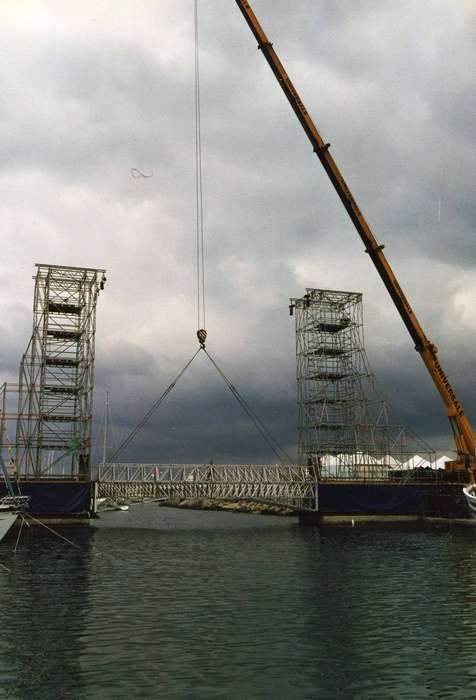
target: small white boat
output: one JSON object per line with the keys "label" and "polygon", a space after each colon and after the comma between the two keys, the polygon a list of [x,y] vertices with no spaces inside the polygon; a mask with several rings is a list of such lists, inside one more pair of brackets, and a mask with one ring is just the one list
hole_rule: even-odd
{"label": "small white boat", "polygon": [[15,522],[20,512],[28,507],[29,500],[29,496],[7,496],[0,499],[0,541],[2,540]]}
{"label": "small white boat", "polygon": [[109,498],[105,498],[101,497],[96,499],[96,513],[103,513],[109,511],[129,511],[129,505],[125,504],[120,504],[114,501]]}
{"label": "small white boat", "polygon": [[476,518],[476,484],[471,484],[463,488],[463,493],[465,497],[469,510],[471,514],[471,517]]}

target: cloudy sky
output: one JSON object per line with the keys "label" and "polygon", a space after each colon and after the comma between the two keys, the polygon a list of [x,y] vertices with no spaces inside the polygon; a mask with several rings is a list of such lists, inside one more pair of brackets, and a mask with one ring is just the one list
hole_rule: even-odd
{"label": "cloudy sky", "polygon": [[[96,412],[100,418],[106,389],[110,391],[117,440],[125,435],[196,350],[193,0],[0,0],[1,249],[0,264],[0,378],[13,381],[30,333],[34,262],[108,268],[108,285],[99,300],[97,327]],[[399,278],[470,417],[475,421],[476,266],[474,183],[476,13],[471,0],[297,0],[253,0],[255,10],[335,158]],[[208,349],[287,450],[296,450],[296,394],[293,320],[288,317],[287,301],[310,287],[363,291],[367,352],[396,422],[409,425],[437,449],[448,452],[453,448],[443,407],[421,361],[361,243],[233,0],[200,0],[200,27]],[[269,461],[274,460],[201,352],[172,395],[123,458],[140,461]],[[131,177],[132,168],[152,175],[148,178]]]}

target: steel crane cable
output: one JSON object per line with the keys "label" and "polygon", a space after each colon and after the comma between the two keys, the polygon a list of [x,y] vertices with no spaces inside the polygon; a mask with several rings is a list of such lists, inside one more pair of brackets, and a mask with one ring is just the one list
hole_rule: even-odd
{"label": "steel crane cable", "polygon": [[205,270],[203,186],[201,121],[200,86],[198,0],[194,0],[194,53],[195,75],[195,156],[196,232],[196,261],[197,317],[199,348],[174,380],[154,403],[110,457],[108,463],[114,462],[129,445],[159,407],[178,382],[199,352],[203,350],[216,370],[264,440],[281,463],[292,463],[291,459],[251,408],[240,393],[221,369],[205,348],[206,333]]}
{"label": "steel crane cable", "polygon": [[204,233],[203,181],[202,160],[201,115],[200,84],[199,37],[198,0],[194,0],[194,54],[195,76],[195,163],[196,185],[196,249],[197,261],[196,265],[197,271],[197,322],[198,328],[197,335],[200,345],[212,364],[265,441],[282,464],[287,460],[290,464],[292,461],[263,424],[205,348],[205,342],[207,335],[206,326],[205,273]]}
{"label": "steel crane cable", "polygon": [[117,458],[129,445],[138,433],[144,426],[155,412],[160,406],[164,400],[176,385],[202,348],[200,346],[198,349],[173,381],[165,390],[162,394],[154,403],[147,412],[136,425],[115,451],[109,459],[108,463],[114,462]]}
{"label": "steel crane cable", "polygon": [[198,329],[197,334],[200,344],[199,348],[175,379],[151,407],[111,456],[107,462],[113,462],[128,446],[175,386],[198,353],[202,349],[207,335],[205,330],[206,318],[205,289],[204,223],[203,208],[203,191],[201,121],[200,96],[199,38],[198,15],[198,0],[194,0],[194,64],[195,70],[194,83],[195,135],[195,173],[196,217],[196,279],[197,301],[197,323]]}
{"label": "steel crane cable", "polygon": [[204,233],[203,181],[202,164],[201,110],[200,93],[199,35],[198,12],[198,0],[194,0],[194,56],[195,78],[194,84],[195,110],[195,175],[196,197],[196,241],[197,305],[197,329],[205,330],[206,326],[205,276]]}
{"label": "steel crane cable", "polygon": [[260,434],[281,463],[282,464],[288,463],[292,465],[292,460],[285,450],[273,436],[260,419],[247,403],[243,397],[206,349],[202,347],[203,350],[239,404],[251,420]]}

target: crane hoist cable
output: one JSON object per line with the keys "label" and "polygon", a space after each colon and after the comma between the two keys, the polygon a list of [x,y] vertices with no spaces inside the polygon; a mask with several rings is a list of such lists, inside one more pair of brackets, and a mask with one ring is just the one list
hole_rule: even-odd
{"label": "crane hoist cable", "polygon": [[197,306],[197,336],[200,346],[195,353],[175,379],[154,403],[110,457],[108,462],[113,462],[129,445],[159,407],[178,382],[197,355],[200,350],[204,349],[207,336],[206,325],[204,235],[202,154],[200,92],[199,39],[198,12],[198,0],[194,0],[194,103],[195,125],[195,171],[196,237],[196,284]]}
{"label": "crane hoist cable", "polygon": [[198,0],[194,0],[194,66],[195,72],[194,81],[195,125],[195,184],[196,206],[196,278],[197,296],[197,336],[201,346],[204,346],[206,335],[205,265],[204,242],[204,221],[203,188],[202,149],[201,122],[200,79],[199,40]]}
{"label": "crane hoist cable", "polygon": [[195,163],[196,185],[196,250],[197,260],[196,264],[197,274],[197,336],[200,346],[204,351],[208,358],[264,439],[281,462],[286,461],[291,462],[290,458],[273,437],[258,417],[252,410],[214,360],[205,349],[205,342],[207,337],[206,324],[205,269],[204,236],[203,176],[202,161],[201,112],[200,86],[199,33],[198,0],[194,0],[194,56],[195,78]]}
{"label": "crane hoist cable", "polygon": [[198,7],[198,0],[194,0],[194,64],[195,74],[194,78],[195,110],[195,170],[196,222],[196,282],[197,304],[197,336],[199,343],[198,349],[177,376],[139,421],[107,461],[111,463],[115,461],[129,445],[171,392],[200,351],[204,351],[211,363],[264,440],[281,463],[292,463],[291,459],[249,405],[244,398],[205,348],[205,342],[207,337],[206,324],[205,273],[204,228],[203,183],[200,91],[199,36]]}

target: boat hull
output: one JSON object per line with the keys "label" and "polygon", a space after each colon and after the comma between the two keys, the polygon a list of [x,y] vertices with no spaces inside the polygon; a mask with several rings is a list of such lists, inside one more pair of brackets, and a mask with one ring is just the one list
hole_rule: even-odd
{"label": "boat hull", "polygon": [[470,487],[463,488],[463,492],[466,502],[469,511],[472,518],[476,519],[476,488],[473,486],[468,486]]}
{"label": "boat hull", "polygon": [[0,541],[3,539],[17,519],[17,514],[13,512],[3,512],[5,513],[0,512]]}
{"label": "boat hull", "polygon": [[[36,517],[46,517],[56,519],[72,519],[88,517],[92,511],[92,503],[94,491],[94,482],[64,481],[44,479],[36,480],[23,480],[13,485],[15,491],[30,497],[28,513]],[[5,485],[0,483],[0,497],[8,495]]]}

